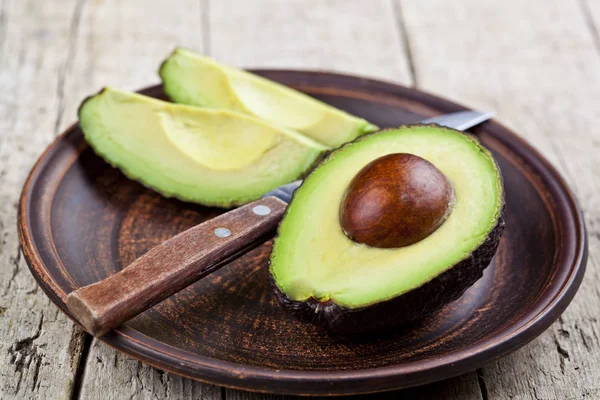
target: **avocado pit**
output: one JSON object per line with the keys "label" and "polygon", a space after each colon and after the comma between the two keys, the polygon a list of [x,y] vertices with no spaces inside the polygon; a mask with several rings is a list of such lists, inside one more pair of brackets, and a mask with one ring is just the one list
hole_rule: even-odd
{"label": "avocado pit", "polygon": [[454,190],[451,182],[443,173],[430,162],[416,155],[405,153],[394,153],[375,159],[364,167],[359,172],[351,181],[343,197],[340,207],[340,223],[345,235],[355,242],[378,248],[397,248],[411,245],[420,241],[428,236],[441,226],[451,212],[454,199]]}

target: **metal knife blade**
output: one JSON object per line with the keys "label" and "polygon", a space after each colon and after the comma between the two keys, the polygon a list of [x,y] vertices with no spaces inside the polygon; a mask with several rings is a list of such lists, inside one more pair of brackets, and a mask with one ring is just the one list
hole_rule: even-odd
{"label": "metal knife blade", "polygon": [[[489,112],[468,111],[446,114],[430,118],[420,121],[420,123],[427,124],[436,124],[462,131],[469,129],[492,118],[493,114]],[[295,190],[302,184],[302,180],[298,180],[279,187],[265,194],[263,198],[273,196],[287,203],[289,203]]]}
{"label": "metal knife blade", "polygon": [[436,124],[462,131],[466,130],[490,119],[494,116],[491,112],[469,111],[463,111],[454,113],[446,114],[422,120],[420,123],[427,124]]}

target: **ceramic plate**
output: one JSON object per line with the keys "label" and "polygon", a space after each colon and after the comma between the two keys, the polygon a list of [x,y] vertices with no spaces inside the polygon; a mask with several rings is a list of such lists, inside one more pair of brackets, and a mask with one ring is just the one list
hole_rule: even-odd
{"label": "ceramic plate", "polygon": [[[543,332],[564,310],[573,297],[583,276],[587,254],[585,229],[581,213],[570,189],[551,165],[542,156],[511,131],[493,120],[471,131],[493,152],[502,170],[506,191],[506,229],[497,254],[482,278],[458,300],[412,327],[359,339],[338,339],[311,325],[301,323],[278,306],[269,288],[267,265],[269,242],[141,315],[101,339],[107,344],[137,359],[167,371],[214,384],[253,391],[294,394],[350,394],[383,391],[418,385],[462,374],[511,353]],[[66,296],[70,291],[112,275],[154,246],[184,230],[223,211],[167,199],[124,177],[119,171],[110,167],[88,147],[77,124],[62,134],[42,155],[24,185],[19,212],[20,241],[31,271],[47,295],[67,314]],[[259,74],[285,84],[386,128],[419,121],[424,118],[465,109],[459,105],[410,88],[362,78],[320,72],[259,70]],[[150,96],[165,98],[160,85],[140,91]]]}

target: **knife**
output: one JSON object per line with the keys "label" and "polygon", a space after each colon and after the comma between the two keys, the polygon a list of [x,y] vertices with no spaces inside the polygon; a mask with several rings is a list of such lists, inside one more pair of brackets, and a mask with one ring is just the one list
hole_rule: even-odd
{"label": "knife", "polygon": [[[153,248],[122,270],[108,278],[73,291],[67,297],[67,306],[71,315],[90,333],[98,338],[114,328],[218,269],[273,237],[277,227],[294,192],[303,182],[298,180],[266,193],[261,199],[230,211],[187,230]],[[465,130],[490,119],[492,114],[486,112],[464,111],[426,119],[420,123],[434,123],[459,130]]]}

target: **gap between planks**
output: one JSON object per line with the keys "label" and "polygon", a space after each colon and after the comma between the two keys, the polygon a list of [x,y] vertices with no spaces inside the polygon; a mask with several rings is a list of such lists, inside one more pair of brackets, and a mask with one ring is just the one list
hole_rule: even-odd
{"label": "gap between planks", "polygon": [[401,1],[390,0],[393,8],[398,32],[399,39],[402,43],[405,57],[408,65],[411,81],[411,87],[418,88],[419,86],[414,58],[410,40],[409,33],[406,26],[406,22],[403,14]]}
{"label": "gap between planks", "polygon": [[596,24],[593,17],[592,12],[588,3],[589,0],[578,0],[579,5],[589,31],[595,46],[597,54],[600,58],[600,33]]}
{"label": "gap between planks", "polygon": [[84,331],[84,340],[83,345],[81,349],[79,360],[75,373],[73,386],[70,398],[74,400],[80,399],[81,393],[82,384],[85,377],[85,373],[87,366],[89,356],[93,339],[91,335]]}

